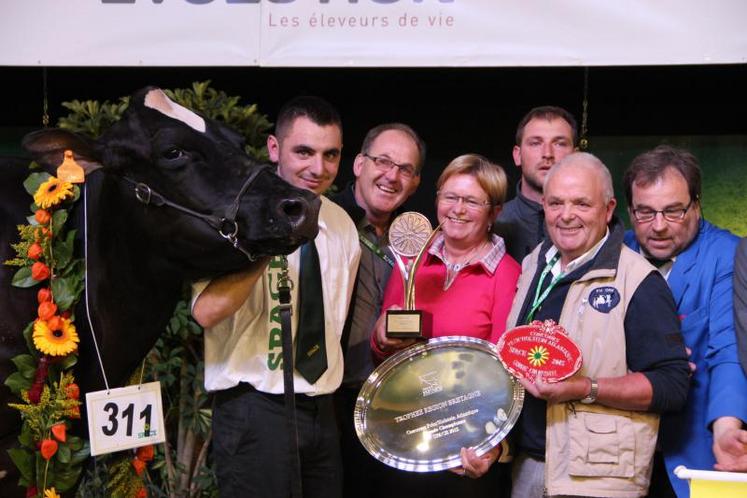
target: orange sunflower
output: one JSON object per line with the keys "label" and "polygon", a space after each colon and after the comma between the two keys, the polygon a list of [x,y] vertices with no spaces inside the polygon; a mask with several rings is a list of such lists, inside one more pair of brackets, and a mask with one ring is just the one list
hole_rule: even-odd
{"label": "orange sunflower", "polygon": [[69,319],[55,316],[52,320],[47,321],[39,319],[35,321],[33,329],[33,341],[36,348],[43,353],[52,356],[64,356],[74,351],[77,347],[79,340],[75,327]]}
{"label": "orange sunflower", "polygon": [[67,198],[73,196],[73,185],[68,182],[61,181],[55,177],[50,177],[48,180],[41,184],[34,195],[34,201],[40,208],[45,209],[55,206]]}

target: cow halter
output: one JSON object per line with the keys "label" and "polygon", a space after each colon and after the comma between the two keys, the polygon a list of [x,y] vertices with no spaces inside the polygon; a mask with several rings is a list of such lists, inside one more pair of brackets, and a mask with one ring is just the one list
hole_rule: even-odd
{"label": "cow halter", "polygon": [[135,196],[142,203],[146,205],[153,205],[158,207],[167,206],[204,221],[213,228],[236,249],[241,251],[252,263],[259,258],[241,245],[238,239],[239,228],[236,219],[242,196],[261,172],[272,169],[267,165],[262,165],[254,168],[233,201],[227,208],[223,217],[210,214],[203,214],[171,201],[145,183],[136,181],[122,175],[122,179],[134,186]]}

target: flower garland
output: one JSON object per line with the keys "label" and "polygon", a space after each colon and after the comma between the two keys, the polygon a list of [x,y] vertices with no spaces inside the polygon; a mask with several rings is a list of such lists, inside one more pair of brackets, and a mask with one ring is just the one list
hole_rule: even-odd
{"label": "flower garland", "polygon": [[[10,449],[8,453],[21,474],[19,485],[27,487],[26,498],[61,498],[60,493],[72,490],[79,479],[85,461],[89,455],[88,440],[68,434],[73,420],[80,418],[80,390],[71,371],[77,360],[79,338],[74,323],[74,308],[84,289],[84,260],[74,257],[75,230],[64,230],[70,210],[80,195],[80,187],[44,172],[33,172],[24,182],[24,188],[34,198],[27,224],[18,226],[20,241],[12,246],[16,253],[16,258],[6,261],[6,265],[20,267],[13,276],[12,286],[25,288],[41,285],[37,293],[37,317],[22,331],[30,352],[12,358],[17,370],[6,378],[5,385],[24,402],[8,404],[19,411],[23,422],[18,447]],[[129,458],[117,485],[127,489],[127,493],[116,493],[122,496],[145,498],[147,492],[140,477],[147,461],[153,459],[153,447],[138,448],[134,460]]]}

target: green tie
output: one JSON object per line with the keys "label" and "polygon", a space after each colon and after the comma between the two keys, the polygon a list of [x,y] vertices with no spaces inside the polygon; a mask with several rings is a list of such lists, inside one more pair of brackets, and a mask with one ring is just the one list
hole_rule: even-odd
{"label": "green tie", "polygon": [[327,362],[325,340],[325,329],[323,303],[323,293],[318,254],[314,242],[310,241],[302,246],[301,251],[298,328],[296,338],[296,355],[295,366],[299,373],[311,384],[315,383],[327,369]]}

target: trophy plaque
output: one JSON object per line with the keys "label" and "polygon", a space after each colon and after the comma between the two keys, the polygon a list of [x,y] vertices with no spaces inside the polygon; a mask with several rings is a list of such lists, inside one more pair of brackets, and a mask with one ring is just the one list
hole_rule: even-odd
{"label": "trophy plaque", "polygon": [[[433,231],[430,222],[424,215],[414,212],[406,212],[394,219],[389,228],[389,236],[390,248],[394,256],[403,279],[405,291],[404,310],[386,310],[386,333],[388,337],[401,338],[422,338],[422,311],[415,309],[415,296],[414,277],[415,271],[425,249],[437,231]],[[415,258],[408,266],[403,261],[402,257]]]}
{"label": "trophy plaque", "polygon": [[460,451],[462,447],[473,448],[479,457],[500,443],[517,420],[523,403],[524,391],[520,384],[506,371],[498,357],[495,345],[485,340],[470,337],[448,336],[432,339],[401,351],[381,364],[369,377],[358,395],[354,413],[355,430],[362,444],[373,457],[390,466],[407,471],[424,472],[444,470],[461,464]]}
{"label": "trophy plaque", "polygon": [[514,375],[534,382],[539,379],[547,383],[555,383],[568,378],[574,374],[580,369],[582,362],[582,355],[580,349],[568,336],[564,328],[551,320],[542,321],[536,320],[528,325],[520,326],[505,332],[501,337],[497,345],[498,354],[506,369]]}

